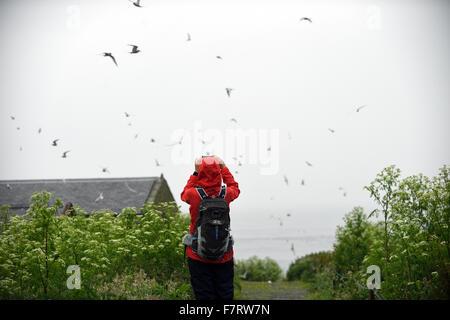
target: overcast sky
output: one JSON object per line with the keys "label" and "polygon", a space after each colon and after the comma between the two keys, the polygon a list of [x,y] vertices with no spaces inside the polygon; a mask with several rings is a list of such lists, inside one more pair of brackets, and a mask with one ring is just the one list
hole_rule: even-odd
{"label": "overcast sky", "polygon": [[[241,195],[231,206],[232,222],[236,229],[279,227],[277,217],[284,217],[286,230],[332,234],[345,213],[359,205],[369,212],[376,207],[363,188],[385,167],[395,163],[405,176],[420,173],[433,177],[450,159],[449,146],[449,39],[450,3],[446,1],[292,1],[285,0],[219,1],[212,0],[196,1],[142,0],[142,9],[127,1],[0,1],[0,71],[0,179],[33,179],[158,176],[163,172],[178,203],[186,213],[189,208],[178,198],[194,167],[194,158],[209,151],[222,155],[240,185]],[[229,134],[241,135],[238,130],[257,137],[257,142],[239,140],[245,151],[233,153],[220,147],[220,142],[234,146]],[[138,45],[141,53],[131,55],[129,43]],[[112,52],[119,67],[108,57],[102,57],[101,52]],[[202,152],[200,138],[213,142]],[[181,145],[167,147],[181,136],[185,137]],[[231,158],[240,155],[241,166]],[[60,139],[57,147],[51,146],[53,139]],[[226,87],[234,89],[228,98]],[[102,166],[107,167],[110,173],[102,173]],[[60,155],[70,149],[65,160]],[[299,20],[308,16],[313,22]],[[195,137],[197,130],[205,136]],[[157,168],[155,158],[163,165]]]}

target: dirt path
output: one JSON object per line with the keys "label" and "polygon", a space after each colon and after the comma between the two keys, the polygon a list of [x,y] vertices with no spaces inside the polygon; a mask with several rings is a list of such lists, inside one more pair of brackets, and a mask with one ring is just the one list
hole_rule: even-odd
{"label": "dirt path", "polygon": [[237,294],[235,298],[241,300],[306,300],[309,293],[307,289],[305,284],[298,281],[278,281],[273,283],[263,282],[241,281],[242,288],[239,294]]}

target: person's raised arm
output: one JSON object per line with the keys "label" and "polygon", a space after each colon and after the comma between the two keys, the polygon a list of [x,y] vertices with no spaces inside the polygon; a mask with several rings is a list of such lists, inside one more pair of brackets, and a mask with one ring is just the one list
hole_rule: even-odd
{"label": "person's raised arm", "polygon": [[221,171],[222,178],[223,182],[227,185],[226,199],[229,203],[230,202],[237,198],[240,194],[240,190],[237,182],[235,181],[233,176],[224,162],[220,157],[216,156],[214,156],[217,161],[219,164]]}
{"label": "person's raised arm", "polygon": [[195,161],[195,171],[190,177],[188,181],[181,194],[181,200],[189,204],[190,204],[191,194],[192,196],[192,191],[196,185],[197,184],[198,174],[199,167],[201,163],[201,159],[197,158]]}

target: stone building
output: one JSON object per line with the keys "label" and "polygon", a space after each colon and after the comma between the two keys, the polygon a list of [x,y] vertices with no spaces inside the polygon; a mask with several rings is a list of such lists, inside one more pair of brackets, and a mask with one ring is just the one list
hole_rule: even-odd
{"label": "stone building", "polygon": [[[143,207],[144,203],[151,202],[157,203],[162,202],[175,201],[165,178],[162,175],[159,177],[117,178],[70,179],[44,180],[0,180],[0,206],[9,204],[11,213],[24,214],[31,204],[31,196],[36,192],[41,192],[44,190],[53,194],[53,200],[56,196],[61,199],[65,205],[70,203],[83,209],[89,214],[94,210],[109,209],[117,213],[121,212],[124,207],[134,207],[138,210]],[[63,209],[62,207],[59,213],[62,213]]]}

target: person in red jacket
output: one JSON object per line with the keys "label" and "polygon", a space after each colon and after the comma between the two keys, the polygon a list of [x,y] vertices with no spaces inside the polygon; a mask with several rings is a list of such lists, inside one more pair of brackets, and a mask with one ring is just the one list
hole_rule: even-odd
{"label": "person in red jacket", "polygon": [[[214,261],[207,260],[200,257],[188,245],[187,249],[188,263],[191,279],[191,283],[197,300],[232,300],[234,295],[234,288],[233,283],[234,273],[233,248],[228,252],[225,253],[221,259]],[[191,221],[189,233],[194,233],[195,223],[197,219],[198,209],[201,199],[195,187],[199,187],[203,188],[207,195],[211,197],[219,195],[222,183],[226,184],[226,192],[225,199],[228,204],[239,196],[240,192],[238,185],[233,176],[221,158],[217,156],[198,158],[195,161],[195,171],[190,177],[181,194],[181,200],[189,204],[190,208]]]}

